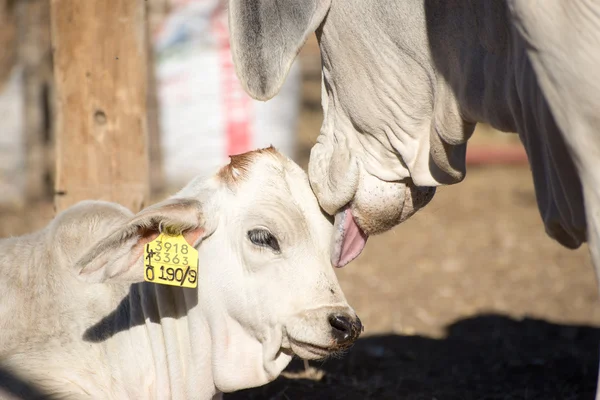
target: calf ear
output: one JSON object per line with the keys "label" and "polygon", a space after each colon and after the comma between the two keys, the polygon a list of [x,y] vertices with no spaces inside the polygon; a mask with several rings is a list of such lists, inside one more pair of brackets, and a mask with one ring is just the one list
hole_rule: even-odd
{"label": "calf ear", "polygon": [[143,210],[126,223],[98,242],[78,261],[75,267],[81,279],[90,283],[109,282],[140,282],[144,280],[142,258],[145,245],[155,239],[163,231],[183,234],[188,243],[194,246],[205,236],[205,232],[200,203],[196,200],[190,199],[169,199]]}
{"label": "calf ear", "polygon": [[232,54],[237,74],[245,90],[255,99],[266,101],[276,95],[280,89],[297,54],[309,35],[316,30],[323,20],[329,9],[331,0],[229,0],[229,26]]}

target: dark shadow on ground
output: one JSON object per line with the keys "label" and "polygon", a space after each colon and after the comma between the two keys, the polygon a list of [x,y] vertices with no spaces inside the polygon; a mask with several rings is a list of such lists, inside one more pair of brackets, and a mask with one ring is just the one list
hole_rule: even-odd
{"label": "dark shadow on ground", "polygon": [[[333,359],[322,362],[311,362],[311,366],[325,372],[321,380],[283,377],[263,387],[225,395],[225,400],[254,399],[339,399],[468,400],[475,399],[480,400],[593,400],[595,395],[600,335],[600,329],[588,326],[561,325],[533,319],[516,320],[502,315],[482,315],[458,321],[449,326],[446,338],[436,339],[419,336],[406,336],[390,335],[366,337],[358,341],[351,351],[340,359]],[[289,372],[304,371],[303,362],[295,360],[288,368]]]}

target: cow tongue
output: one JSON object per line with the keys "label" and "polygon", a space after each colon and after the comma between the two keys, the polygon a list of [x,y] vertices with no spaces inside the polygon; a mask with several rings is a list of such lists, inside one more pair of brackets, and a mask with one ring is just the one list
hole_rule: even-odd
{"label": "cow tongue", "polygon": [[344,266],[356,258],[361,253],[365,246],[368,237],[356,223],[350,209],[348,208],[339,211],[335,216],[334,227],[335,230],[333,235],[332,246],[331,261],[334,266],[340,268]]}

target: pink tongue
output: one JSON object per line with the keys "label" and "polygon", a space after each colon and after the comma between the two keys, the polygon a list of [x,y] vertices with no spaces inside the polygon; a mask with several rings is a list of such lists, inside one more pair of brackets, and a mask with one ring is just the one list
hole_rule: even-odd
{"label": "pink tongue", "polygon": [[334,225],[335,231],[333,236],[331,261],[334,266],[341,268],[356,258],[361,253],[365,246],[368,237],[357,225],[353,217],[350,209],[346,209],[336,213]]}

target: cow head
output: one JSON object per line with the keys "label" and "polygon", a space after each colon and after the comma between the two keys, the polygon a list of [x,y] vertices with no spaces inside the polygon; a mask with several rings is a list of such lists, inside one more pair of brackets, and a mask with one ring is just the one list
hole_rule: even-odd
{"label": "cow head", "polygon": [[342,267],[360,253],[368,235],[384,232],[407,219],[431,200],[437,186],[459,182],[464,178],[466,143],[475,126],[463,119],[455,97],[446,81],[439,78],[429,51],[428,34],[423,7],[413,1],[315,0],[237,0],[229,2],[229,21],[232,51],[236,71],[245,90],[255,99],[268,100],[278,92],[294,59],[309,35],[316,31],[322,58],[322,102],[324,118],[319,137],[311,152],[309,171],[311,186],[322,208],[335,217],[335,235],[333,240],[332,262]]}

